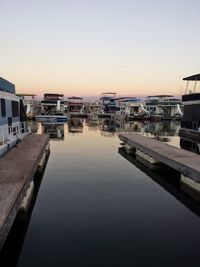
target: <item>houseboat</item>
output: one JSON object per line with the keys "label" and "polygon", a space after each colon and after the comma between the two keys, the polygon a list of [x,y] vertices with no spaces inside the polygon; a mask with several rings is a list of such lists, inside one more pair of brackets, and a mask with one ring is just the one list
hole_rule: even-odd
{"label": "houseboat", "polygon": [[40,102],[35,100],[36,95],[34,94],[15,94],[18,96],[22,98],[26,113],[27,119],[33,119],[35,115],[39,113],[39,106]]}
{"label": "houseboat", "polygon": [[35,116],[35,117],[37,121],[48,122],[65,122],[68,120],[68,116],[66,115],[65,115],[64,96],[63,94],[54,94],[46,93],[48,94],[44,94],[44,100],[41,101],[40,114]]}
{"label": "houseboat", "polygon": [[[178,134],[182,137],[190,138],[190,139],[199,141],[200,139],[200,93],[196,92],[197,82],[200,81],[200,74],[196,74],[185,78],[182,80],[187,81],[185,95],[182,96],[182,101],[184,108],[184,113],[181,124],[181,128]],[[189,82],[193,81],[194,85],[194,86],[192,90],[190,89],[189,91]]]}
{"label": "houseboat", "polygon": [[104,114],[104,110],[102,105],[98,102],[97,101],[95,102],[91,102],[88,106],[88,118],[91,120],[98,120],[99,116],[102,116],[100,115]]}
{"label": "houseboat", "polygon": [[117,104],[116,93],[112,92],[106,92],[101,94],[100,103],[102,106],[105,114],[106,113],[116,113],[117,108]]}
{"label": "houseboat", "polygon": [[73,97],[69,97],[68,100],[68,111],[69,113],[74,115],[79,114],[83,114],[84,112],[84,106],[83,99],[82,97],[78,97],[72,96]]}
{"label": "houseboat", "polygon": [[117,117],[120,116],[122,116],[122,118],[126,118],[130,120],[132,119],[136,119],[143,118],[146,116],[148,116],[149,112],[145,111],[145,110],[140,99],[135,97],[119,97],[121,98],[117,98],[117,109],[116,113]]}
{"label": "houseboat", "polygon": [[18,142],[22,140],[26,136],[30,133],[29,127],[28,127],[26,119],[26,115],[22,99],[15,95],[15,85],[4,79],[0,77],[0,157],[6,153],[10,149]]}
{"label": "houseboat", "polygon": [[155,96],[148,96],[144,103],[144,107],[145,111],[149,112],[150,117],[154,120],[158,120],[158,121],[166,119],[181,119],[183,115],[181,99],[175,98],[174,96],[170,95],[157,95]]}

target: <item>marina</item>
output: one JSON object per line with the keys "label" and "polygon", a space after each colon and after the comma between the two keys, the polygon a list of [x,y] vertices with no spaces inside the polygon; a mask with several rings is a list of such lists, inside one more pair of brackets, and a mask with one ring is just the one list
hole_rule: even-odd
{"label": "marina", "polygon": [[105,1],[61,0],[43,1],[1,1],[0,98],[0,267],[165,267],[199,267],[200,229],[200,90],[199,55],[200,37],[198,33],[200,1],[146,1],[113,0]]}
{"label": "marina", "polygon": [[[56,243],[63,242],[62,247],[67,247],[73,257],[68,257],[70,264],[80,265],[82,261],[92,266],[96,260],[100,237],[98,233],[102,232],[103,236],[101,251],[106,255],[112,246],[114,250],[107,260],[122,265],[126,254],[128,262],[132,262],[131,257],[133,247],[125,251],[121,251],[121,245],[115,246],[116,238],[119,233],[119,227],[112,227],[117,219],[124,228],[128,226],[128,232],[120,230],[121,239],[125,238],[132,244],[132,237],[128,238],[129,234],[137,235],[131,226],[136,218],[131,215],[133,206],[137,216],[145,216],[147,223],[150,219],[148,212],[137,208],[134,203],[144,203],[143,209],[149,209],[148,198],[144,199],[143,193],[151,195],[150,202],[153,206],[152,211],[155,219],[157,212],[162,213],[158,205],[161,201],[172,201],[169,212],[176,214],[181,208],[184,215],[197,220],[200,214],[200,171],[199,162],[200,146],[198,142],[199,126],[196,109],[198,102],[198,93],[191,92],[182,96],[182,100],[169,95],[155,95],[142,100],[136,97],[120,96],[112,92],[103,93],[98,101],[84,102],[83,98],[74,96],[65,98],[64,94],[50,93],[45,93],[43,100],[35,102],[35,95],[15,94],[15,85],[1,78],[0,83],[0,109],[1,113],[0,122],[1,141],[0,146],[0,188],[1,192],[0,205],[1,218],[0,223],[0,266],[9,266],[8,256],[13,246],[15,247],[14,254],[17,250],[16,261],[10,266],[39,266],[41,258],[49,266],[55,266],[55,261],[59,256],[64,264],[67,260],[64,250],[56,251]],[[39,240],[42,254],[37,249],[38,259],[31,257],[32,265],[30,265],[30,252],[24,254],[23,249],[32,249],[32,243]],[[178,242],[176,246],[182,246],[181,250],[189,251],[189,262],[196,262],[192,257],[188,246],[184,246]],[[53,233],[54,242],[51,238],[55,220],[62,231]],[[155,260],[145,249],[149,260],[156,266],[160,266],[161,262]],[[42,240],[51,244],[51,255],[58,253],[55,257],[50,256]],[[36,225],[42,224],[38,234],[33,230],[31,224],[35,221]],[[79,259],[75,260],[77,246],[75,240],[79,243],[83,252],[79,252]],[[161,186],[157,197],[152,199],[152,194],[157,194],[153,182]],[[162,236],[152,224],[154,235]],[[122,214],[129,218],[127,226],[123,219]],[[165,200],[163,189],[171,195]],[[145,229],[150,226],[143,224],[145,236],[149,234]],[[152,180],[151,184],[146,180],[149,176]],[[142,247],[147,240],[143,236]],[[166,248],[162,248],[159,253],[163,254]],[[183,205],[176,209],[177,202]],[[91,251],[96,255],[90,259]],[[16,235],[20,242],[15,244]],[[104,260],[106,256],[102,256],[99,261]],[[97,239],[92,238],[98,232]],[[125,240],[124,247],[129,247]],[[140,183],[140,191],[136,190]],[[154,237],[150,237],[152,245]],[[142,223],[138,221],[137,228]],[[31,96],[31,100],[24,99]],[[116,257],[116,250],[120,257]],[[139,249],[134,246],[135,252]],[[40,173],[39,183],[37,177]],[[138,235],[137,243],[140,244]],[[192,214],[188,215],[188,209]],[[37,211],[40,215],[37,219]],[[63,233],[66,239],[62,239]],[[107,243],[111,242],[107,248]]]}
{"label": "marina", "polygon": [[[103,265],[105,260],[107,266],[111,264],[123,266],[124,262],[140,264],[144,266],[150,263],[155,266],[169,266],[172,261],[175,267],[180,262],[176,255],[181,255],[181,262],[193,265],[198,262],[193,250],[191,244],[199,244],[198,229],[200,225],[199,217],[200,213],[200,207],[197,201],[183,190],[180,181],[181,177],[179,173],[171,169],[163,168],[156,170],[151,170],[130,155],[121,156],[120,149],[120,142],[118,135],[122,130],[128,132],[136,132],[145,136],[159,138],[163,137],[168,144],[180,147],[180,142],[177,134],[181,123],[166,121],[162,128],[162,122],[149,123],[135,122],[127,122],[120,126],[115,125],[111,132],[109,128],[102,130],[103,121],[94,122],[84,119],[82,123],[74,122],[82,131],[72,131],[70,123],[64,123],[62,127],[63,138],[55,138],[53,130],[49,131],[51,152],[32,213],[21,227],[19,232],[19,222],[14,224],[0,256],[0,265],[4,266],[4,262],[11,261],[14,267],[45,265],[54,267],[59,257],[61,263],[79,266],[83,262],[89,266],[95,265],[98,259],[98,264]],[[44,133],[46,128],[36,122],[31,122],[31,127],[37,128],[37,133]],[[162,261],[167,249],[170,256],[166,262]],[[55,132],[62,128],[60,124],[52,126]],[[141,259],[139,252],[142,247],[146,257]],[[155,257],[155,246],[160,256],[159,260]],[[177,129],[170,133],[172,127]],[[23,239],[22,244],[16,241]],[[59,226],[55,232],[55,224]],[[31,253],[34,245],[34,255]],[[101,255],[97,252],[101,249]],[[153,135],[153,128],[156,129]],[[79,248],[77,252],[77,242]]]}

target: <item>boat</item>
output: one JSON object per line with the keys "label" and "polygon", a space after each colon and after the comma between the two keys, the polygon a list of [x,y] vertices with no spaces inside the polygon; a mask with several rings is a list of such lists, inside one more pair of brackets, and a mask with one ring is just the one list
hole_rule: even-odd
{"label": "boat", "polygon": [[31,94],[17,93],[16,95],[20,97],[21,98],[22,98],[26,113],[27,119],[33,119],[35,115],[39,112],[39,104],[40,102],[35,100],[36,95],[35,94]]}
{"label": "boat", "polygon": [[116,93],[112,92],[105,92],[101,94],[100,103],[102,105],[104,113],[109,113],[113,114],[114,113],[115,115],[117,108],[117,104]]}
{"label": "boat", "polygon": [[44,93],[44,98],[41,102],[41,108],[40,106],[41,113],[35,116],[35,119],[40,122],[64,122],[68,121],[68,117],[65,113],[64,99],[64,95],[62,94],[58,94],[46,93],[45,95]]}
{"label": "boat", "polygon": [[2,157],[6,152],[12,148],[26,136],[30,133],[30,128],[28,127],[26,114],[22,99],[15,95],[15,85],[8,81],[0,77],[0,157]]}
{"label": "boat", "polygon": [[[196,92],[197,82],[200,81],[200,74],[196,74],[182,79],[185,81],[187,81],[185,93],[182,97],[182,101],[184,108],[183,117],[181,123],[181,128],[179,132],[179,136],[183,137],[198,141],[200,140],[200,93]],[[189,90],[189,84],[190,80],[194,82],[194,88]]]}
{"label": "boat", "polygon": [[143,117],[148,116],[149,112],[145,111],[142,105],[142,103],[140,99],[136,97],[119,97],[121,98],[117,98],[117,109],[116,113],[117,117],[125,118],[129,120],[133,119],[145,118]]}
{"label": "boat", "polygon": [[95,121],[99,119],[99,115],[100,117],[103,113],[104,114],[103,106],[97,101],[89,103],[88,108],[88,118],[93,121]]}
{"label": "boat", "polygon": [[153,96],[148,96],[144,103],[144,110],[149,113],[149,117],[150,115],[151,119],[157,121],[175,119],[181,119],[183,115],[182,108],[182,104],[181,99],[175,97],[171,95],[157,95]]}
{"label": "boat", "polygon": [[73,97],[68,97],[68,101],[67,106],[68,104],[68,110],[69,114],[73,115],[77,115],[85,113],[84,112],[84,108],[85,108],[84,106],[83,99],[82,97],[78,97],[72,96]]}

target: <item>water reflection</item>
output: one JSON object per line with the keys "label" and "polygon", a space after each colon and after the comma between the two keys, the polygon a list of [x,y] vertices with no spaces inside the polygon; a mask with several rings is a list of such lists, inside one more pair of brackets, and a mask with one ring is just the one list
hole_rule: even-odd
{"label": "water reflection", "polygon": [[176,136],[178,133],[180,126],[180,122],[178,121],[167,121],[159,122],[139,121],[129,121],[129,122],[121,120],[106,119],[102,119],[102,120],[97,123],[95,121],[95,125],[100,125],[99,126],[99,130],[101,131],[114,132],[137,132],[142,134],[158,136]]}
{"label": "water reflection", "polygon": [[41,125],[41,129],[42,133],[47,134],[49,135],[50,139],[59,141],[60,140],[64,140],[64,123],[42,123]]}
{"label": "water reflection", "polygon": [[34,190],[33,197],[31,201],[30,206],[26,215],[22,221],[21,218],[18,218],[20,215],[16,217],[12,227],[0,254],[0,266],[3,267],[13,267],[17,266],[17,265],[21,252],[24,242],[25,237],[31,220],[32,212],[34,208],[39,190],[42,182],[43,177],[47,164],[50,153],[50,150],[46,157],[45,162],[42,168],[42,171],[40,168],[40,172],[36,173],[33,179],[34,185]]}
{"label": "water reflection", "polygon": [[180,141],[180,147],[183,149],[188,150],[197,154],[200,154],[200,143],[196,141],[190,139],[182,138],[181,136]]}
{"label": "water reflection", "polygon": [[77,133],[82,133],[83,131],[83,121],[85,121],[81,118],[71,118],[69,122],[68,123],[68,130],[69,132],[74,134]]}
{"label": "water reflection", "polygon": [[[82,119],[74,118],[67,124],[48,127],[41,124],[33,124],[38,133],[44,132],[50,134],[56,142],[52,142],[52,155],[48,164],[35,208],[33,214],[31,210],[26,222],[13,228],[13,233],[8,240],[0,258],[0,266],[18,267],[31,266],[127,266],[176,266],[183,265],[187,261],[188,266],[197,266],[193,263],[198,263],[198,257],[194,253],[192,243],[197,247],[200,245],[198,236],[200,224],[199,218],[195,215],[200,216],[200,205],[181,190],[180,185],[180,174],[169,169],[152,171],[133,158],[124,154],[121,148],[117,154],[117,150],[120,141],[116,135],[120,132],[135,132],[148,136],[162,139],[179,146],[180,141],[176,134],[179,128],[179,122],[170,122],[156,123],[136,121],[127,122],[104,119]],[[57,128],[61,132],[62,140],[57,133]]]}
{"label": "water reflection", "polygon": [[192,211],[192,212],[200,217],[200,206],[198,202],[193,198],[189,195],[185,192],[185,188],[182,188],[182,186],[180,182],[181,177],[180,173],[166,166],[159,169],[153,170],[147,167],[143,164],[138,161],[134,156],[128,155],[125,151],[123,147],[120,147],[118,150],[119,154],[122,156],[136,167],[146,174],[155,182],[159,185],[183,204]]}

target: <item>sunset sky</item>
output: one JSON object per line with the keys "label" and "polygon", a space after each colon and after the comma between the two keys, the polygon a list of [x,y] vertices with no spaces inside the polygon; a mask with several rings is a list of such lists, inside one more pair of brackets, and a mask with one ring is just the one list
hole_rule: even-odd
{"label": "sunset sky", "polygon": [[200,0],[194,0],[80,0],[0,0],[0,76],[14,83],[18,92],[33,93],[41,95],[45,92],[56,92],[63,93],[67,96],[72,95],[98,95],[105,90],[114,91],[121,95],[143,95],[163,93],[179,95],[184,84],[181,78],[200,72],[200,36],[199,32],[200,20]]}

